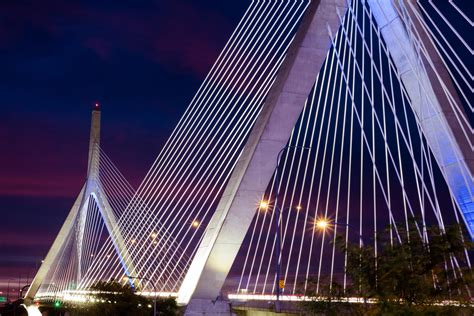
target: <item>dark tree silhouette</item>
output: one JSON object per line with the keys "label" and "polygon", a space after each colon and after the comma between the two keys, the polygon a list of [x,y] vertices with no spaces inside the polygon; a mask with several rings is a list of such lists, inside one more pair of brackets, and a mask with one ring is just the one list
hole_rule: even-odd
{"label": "dark tree silhouette", "polygon": [[[152,299],[135,294],[136,290],[128,283],[122,284],[114,280],[106,282],[100,281],[93,285],[90,290],[96,292],[94,302],[90,304],[70,304],[64,306],[64,310],[69,312],[70,316],[107,316],[111,315],[118,316],[150,316],[153,312],[153,301]],[[174,298],[157,298],[156,302],[157,310],[157,315],[168,316],[176,315],[178,311],[178,307]]]}
{"label": "dark tree silhouette", "polygon": [[[346,271],[351,284],[343,292],[341,286],[334,282],[331,286],[326,282],[322,281],[317,295],[325,297],[322,301],[316,301],[304,304],[307,310],[315,313],[404,315],[425,314],[436,315],[441,314],[472,315],[474,311],[471,306],[472,282],[472,271],[468,266],[466,256],[472,249],[472,244],[458,225],[449,226],[443,231],[434,226],[423,228],[416,224],[416,220],[410,220],[407,227],[399,225],[399,233],[392,240],[387,229],[377,236],[377,258],[373,246],[369,245],[350,244],[346,246],[343,238],[339,237],[337,242],[342,252],[347,252],[347,264]],[[357,296],[375,304],[355,304],[335,303],[340,297]]]}

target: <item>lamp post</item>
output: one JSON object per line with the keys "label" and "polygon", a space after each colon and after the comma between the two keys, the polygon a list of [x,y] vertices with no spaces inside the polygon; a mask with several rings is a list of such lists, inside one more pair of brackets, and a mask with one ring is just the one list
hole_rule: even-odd
{"label": "lamp post", "polygon": [[[280,150],[277,156],[277,162],[275,172],[275,179],[276,187],[275,194],[274,205],[276,212],[276,219],[275,223],[276,227],[276,273],[276,295],[275,312],[279,313],[281,311],[280,300],[281,289],[280,288],[281,266],[280,262],[281,250],[281,229],[280,225],[281,219],[281,210],[277,205],[279,194],[279,186],[280,178],[279,169],[281,157],[283,153],[287,150],[292,149],[311,149],[311,147],[299,146],[289,146],[287,145]],[[264,204],[264,208],[268,208],[268,202],[262,201],[260,205],[262,209],[262,203]]]}
{"label": "lamp post", "polygon": [[9,279],[7,283],[7,302],[9,302],[10,286],[10,282],[14,279]]}
{"label": "lamp post", "polygon": [[[317,228],[324,231],[331,225],[337,226],[335,225],[345,226],[354,230],[356,230],[356,227],[348,223],[332,222],[329,220],[325,218],[324,218],[317,220],[315,224]],[[363,238],[361,234],[359,233],[358,235],[361,246],[364,246]]]}
{"label": "lamp post", "polygon": [[24,286],[23,286],[20,291],[20,298],[24,297],[23,296],[23,293],[25,289],[29,288],[31,285],[32,284],[28,284]]}
{"label": "lamp post", "polygon": [[[352,225],[348,223],[330,222],[331,221],[325,218],[320,218],[322,219],[317,220],[315,224],[316,227],[321,230],[325,231],[331,224],[345,226],[354,230],[357,231],[357,228]],[[364,243],[362,235],[361,236],[360,231],[358,235],[359,239],[359,244],[361,247],[364,246]],[[345,289],[344,287],[344,291],[345,293]]]}
{"label": "lamp post", "polygon": [[154,291],[153,300],[153,316],[156,316],[156,298],[157,290],[155,285],[150,279],[143,277],[126,276],[122,279],[124,279],[124,281],[134,280],[141,280],[146,281],[153,286]]}

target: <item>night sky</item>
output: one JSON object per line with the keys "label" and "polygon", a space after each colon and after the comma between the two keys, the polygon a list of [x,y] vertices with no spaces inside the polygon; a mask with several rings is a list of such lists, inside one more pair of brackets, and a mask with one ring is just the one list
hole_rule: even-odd
{"label": "night sky", "polygon": [[250,1],[187,0],[123,1],[106,1],[2,0],[0,4],[0,147],[0,290],[5,291],[8,280],[18,288],[18,278],[23,286],[31,279],[57,233],[85,179],[91,107],[96,101],[102,105],[102,147],[134,186],[138,186],[232,32]]}

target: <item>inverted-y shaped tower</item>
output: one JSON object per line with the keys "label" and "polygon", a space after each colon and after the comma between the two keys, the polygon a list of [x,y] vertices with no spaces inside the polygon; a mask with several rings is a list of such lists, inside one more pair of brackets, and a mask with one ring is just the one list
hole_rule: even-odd
{"label": "inverted-y shaped tower", "polygon": [[[99,177],[100,143],[100,124],[101,114],[100,107],[97,103],[92,112],[91,126],[88,159],[87,178],[66,219],[28,290],[25,297],[25,302],[27,305],[31,303],[49,271],[53,268],[54,263],[72,230],[75,223],[79,223],[76,235],[77,241],[78,266],[81,261],[82,246],[84,235],[84,227],[86,220],[88,204],[91,198],[95,201],[107,230],[110,235],[122,264],[125,271],[132,271],[133,267],[131,261],[122,259],[129,258],[128,253],[124,239],[121,234],[117,221],[107,197],[98,182]],[[77,268],[77,281],[81,280],[81,268]]]}

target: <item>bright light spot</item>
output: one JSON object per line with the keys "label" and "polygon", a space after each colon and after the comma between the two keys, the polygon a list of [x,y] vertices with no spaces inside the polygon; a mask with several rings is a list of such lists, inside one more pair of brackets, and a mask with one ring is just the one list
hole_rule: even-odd
{"label": "bright light spot", "polygon": [[136,242],[135,238],[134,240],[133,238],[130,242],[132,243],[130,244],[135,244]]}
{"label": "bright light spot", "polygon": [[192,222],[192,226],[195,228],[199,227],[199,222],[196,220]]}
{"label": "bright light spot", "polygon": [[93,254],[89,255],[92,257],[95,255]]}
{"label": "bright light spot", "polygon": [[155,232],[154,232],[152,233],[151,233],[150,237],[154,239],[159,235]]}
{"label": "bright light spot", "polygon": [[323,219],[321,219],[316,222],[316,227],[320,229],[324,229],[323,230],[327,228],[329,224],[327,220]]}
{"label": "bright light spot", "polygon": [[261,201],[260,202],[260,206],[259,204],[260,209],[266,210],[267,208],[268,210],[269,203],[267,201],[263,200]]}
{"label": "bright light spot", "polygon": [[128,282],[129,281],[129,277],[127,276],[125,276],[121,279],[125,282]]}
{"label": "bright light spot", "polygon": [[95,103],[95,107],[99,107],[99,104],[97,103]]}
{"label": "bright light spot", "polygon": [[296,208],[297,211],[300,211],[302,209],[301,205],[298,205]]}

